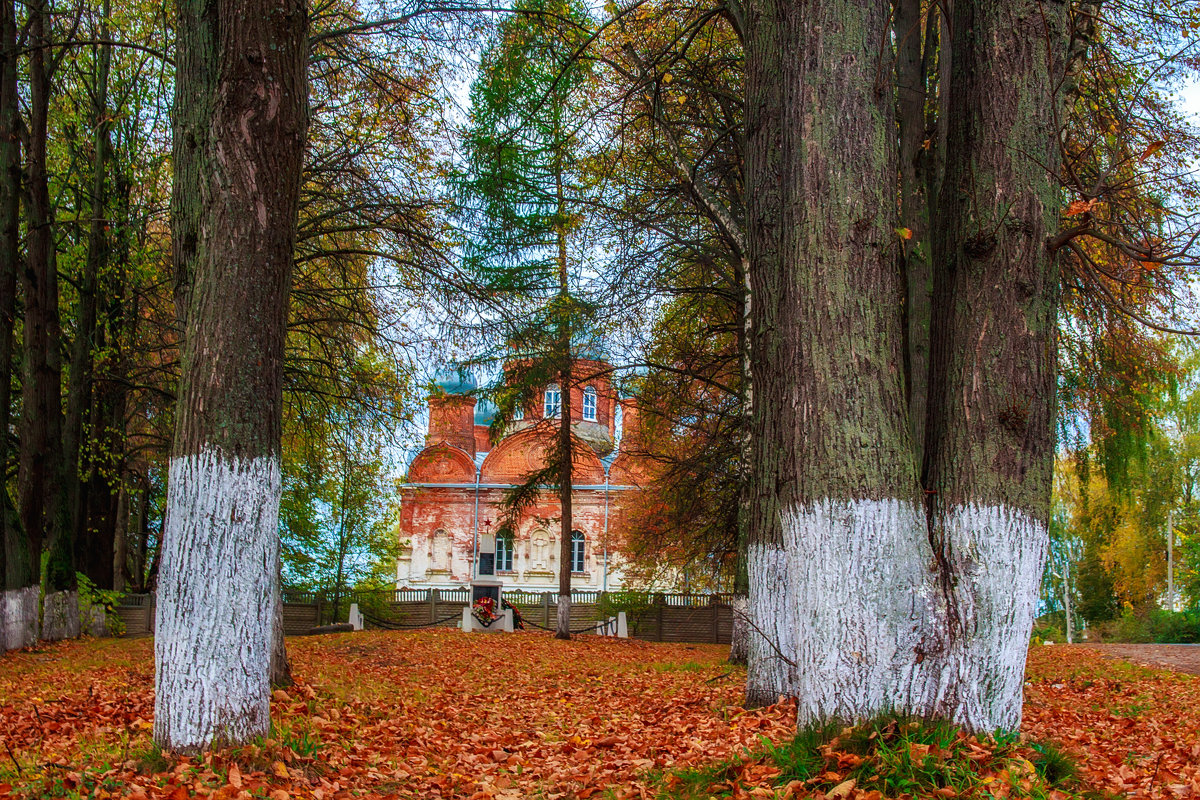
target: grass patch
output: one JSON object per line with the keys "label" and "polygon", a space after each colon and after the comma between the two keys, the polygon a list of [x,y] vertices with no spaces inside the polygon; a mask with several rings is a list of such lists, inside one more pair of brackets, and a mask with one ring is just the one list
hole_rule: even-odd
{"label": "grass patch", "polygon": [[694,673],[708,671],[712,665],[701,664],[694,661],[690,661],[681,663],[675,662],[658,662],[650,664],[654,670],[660,672],[677,672]]}
{"label": "grass patch", "polygon": [[1051,745],[1022,745],[1016,737],[987,738],[971,736],[949,723],[892,717],[884,717],[853,727],[830,725],[802,730],[793,739],[777,744],[764,739],[759,750],[705,768],[668,773],[660,777],[658,795],[661,800],[703,800],[714,797],[739,797],[756,789],[767,789],[780,798],[805,797],[820,794],[827,798],[943,797],[948,798],[1029,798],[1037,800],[1077,797],[1077,769],[1070,757]]}

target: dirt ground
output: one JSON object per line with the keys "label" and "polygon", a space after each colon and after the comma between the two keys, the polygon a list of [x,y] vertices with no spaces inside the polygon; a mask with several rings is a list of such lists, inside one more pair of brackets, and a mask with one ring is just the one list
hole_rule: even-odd
{"label": "dirt ground", "polygon": [[1166,669],[1194,675],[1200,675],[1200,645],[1174,644],[1089,644],[1084,646],[1110,657],[1120,658],[1139,665]]}

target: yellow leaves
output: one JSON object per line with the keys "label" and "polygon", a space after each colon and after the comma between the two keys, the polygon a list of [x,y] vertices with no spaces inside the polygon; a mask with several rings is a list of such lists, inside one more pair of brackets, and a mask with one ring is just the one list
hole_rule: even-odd
{"label": "yellow leaves", "polygon": [[911,240],[913,236],[912,230],[906,227],[902,227],[900,228],[896,228],[895,230],[898,236],[903,240]]}
{"label": "yellow leaves", "polygon": [[277,760],[272,763],[272,771],[275,776],[283,779],[287,779],[290,777],[288,769],[285,763]]}

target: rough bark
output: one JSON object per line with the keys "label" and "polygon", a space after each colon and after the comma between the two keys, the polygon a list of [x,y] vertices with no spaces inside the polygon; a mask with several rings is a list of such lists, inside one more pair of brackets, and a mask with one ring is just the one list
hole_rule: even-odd
{"label": "rough bark", "polygon": [[[37,564],[28,551],[29,544],[8,489],[10,455],[9,436],[15,338],[17,278],[20,270],[19,225],[21,183],[16,31],[15,12],[12,0],[0,0],[0,435],[0,558],[0,588],[5,592],[0,601],[0,641],[6,649],[33,645],[37,638]],[[27,590],[32,586],[34,598],[30,613],[25,613]]]}
{"label": "rough bark", "polygon": [[194,753],[218,744],[245,742],[268,731],[272,637],[278,588],[281,414],[284,334],[302,159],[307,123],[307,13],[303,0],[186,0],[180,4],[176,96],[199,103],[209,115],[175,127],[175,150],[189,153],[175,184],[173,234],[178,240],[197,235],[194,254],[177,251],[178,269],[194,265],[186,295],[187,317],[174,446],[169,471],[167,514],[158,581],[155,740],[163,749]]}
{"label": "rough bark", "polygon": [[[18,483],[19,507],[30,559],[39,559],[44,544],[48,551],[45,580],[48,597],[75,590],[74,558],[62,452],[61,356],[58,282],[47,168],[47,136],[52,67],[48,58],[50,10],[44,0],[29,5],[29,111],[27,165],[27,207],[26,266],[21,279],[25,308],[23,335],[25,356]],[[36,560],[30,570],[36,579],[40,568]],[[79,635],[77,627],[65,629],[66,635]],[[78,620],[78,613],[65,616],[66,621]],[[64,630],[56,627],[49,631],[56,636]]]}
{"label": "rough bark", "polygon": [[938,615],[928,566],[932,560],[912,453],[903,376],[902,284],[896,265],[895,203],[896,150],[892,96],[884,88],[892,69],[887,47],[890,12],[886,3],[765,1],[747,4],[747,173],[754,355],[754,486],[749,543],[750,616],[759,628],[751,637],[746,701],[753,706],[787,694],[799,698],[799,723],[830,718],[859,719],[886,710],[925,707],[933,693],[923,654],[938,645],[916,621]]}
{"label": "rough bark", "polygon": [[952,22],[953,91],[945,113],[948,127],[946,165],[937,221],[939,264],[935,285],[934,345],[925,471],[931,533],[948,608],[947,684],[936,712],[976,730],[1017,729],[1020,723],[1025,656],[1046,554],[1054,441],[1057,275],[1045,242],[1057,219],[1058,197],[1052,178],[1057,165],[1058,80],[1066,50],[1065,5],[1027,0],[956,0]]}
{"label": "rough bark", "polygon": [[905,311],[905,338],[906,390],[908,394],[908,414],[916,464],[922,464],[928,381],[932,279],[929,241],[930,211],[926,193],[927,181],[924,173],[926,148],[926,69],[923,36],[922,0],[896,0],[893,25],[896,44],[896,102],[899,136],[900,230],[908,232],[898,240],[898,255],[906,286]]}

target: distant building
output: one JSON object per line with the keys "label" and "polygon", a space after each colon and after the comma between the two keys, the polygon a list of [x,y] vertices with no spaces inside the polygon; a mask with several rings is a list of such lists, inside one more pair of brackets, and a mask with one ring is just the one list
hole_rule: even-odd
{"label": "distant building", "polygon": [[[536,507],[525,513],[513,528],[501,527],[503,491],[524,481],[526,474],[542,467],[557,430],[555,422],[561,407],[559,386],[551,385],[541,391],[493,448],[488,429],[495,412],[470,394],[476,389],[473,382],[452,378],[438,382],[439,391],[429,398],[429,427],[425,448],[412,460],[403,490],[399,533],[401,552],[397,570],[397,587],[454,588],[469,583],[480,537],[495,537],[495,574],[507,589],[554,590],[559,585],[561,514],[556,491],[546,490]],[[615,448],[617,408],[621,408],[623,440],[627,445],[637,439],[638,416],[634,403],[617,399],[608,377],[610,366],[603,361],[579,358],[575,361],[574,375],[593,376],[571,390],[571,424],[578,444],[574,475],[570,569],[573,589],[615,590],[623,587],[621,540],[616,524],[623,499],[638,488],[639,467],[633,456]]]}

